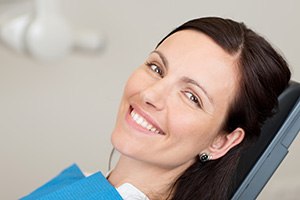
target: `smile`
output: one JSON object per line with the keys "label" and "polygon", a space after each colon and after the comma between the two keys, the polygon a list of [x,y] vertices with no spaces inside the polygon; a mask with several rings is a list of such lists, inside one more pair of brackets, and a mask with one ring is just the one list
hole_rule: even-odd
{"label": "smile", "polygon": [[131,110],[130,115],[134,122],[138,125],[145,129],[146,129],[151,132],[158,134],[165,135],[164,133],[159,130],[160,129],[154,126],[156,125],[154,125],[149,122],[143,117],[137,113],[136,113],[134,109],[132,109],[132,112]]}

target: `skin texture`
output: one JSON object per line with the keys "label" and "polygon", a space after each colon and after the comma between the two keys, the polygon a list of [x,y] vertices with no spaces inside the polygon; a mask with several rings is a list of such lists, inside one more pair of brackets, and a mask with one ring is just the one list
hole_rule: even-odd
{"label": "skin texture", "polygon": [[[115,128],[112,135],[112,142],[114,146],[121,154],[119,162],[109,177],[109,181],[116,187],[126,182],[131,183],[149,196],[154,193],[164,196],[173,180],[196,160],[198,154],[204,152],[211,155],[213,160],[222,156],[234,146],[241,142],[244,136],[244,131],[238,128],[231,133],[226,133],[220,130],[230,104],[238,89],[239,73],[236,64],[238,55],[229,55],[211,39],[202,33],[192,30],[184,30],[175,33],[168,38],[153,52],[149,56],[144,64],[134,71],[127,82],[121,102]],[[154,133],[136,124],[130,115],[132,110],[152,123],[159,130],[160,134]]]}

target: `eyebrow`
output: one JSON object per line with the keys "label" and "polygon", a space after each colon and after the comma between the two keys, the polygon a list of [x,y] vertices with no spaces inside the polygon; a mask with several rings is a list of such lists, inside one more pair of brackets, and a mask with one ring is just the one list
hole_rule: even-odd
{"label": "eyebrow", "polygon": [[163,63],[166,68],[168,68],[168,61],[164,55],[159,51],[157,50],[152,51],[150,54],[155,53],[159,56]]}
{"label": "eyebrow", "polygon": [[212,104],[213,104],[213,99],[208,93],[206,89],[197,82],[194,80],[188,77],[185,76],[181,78],[182,81],[188,83],[192,84],[196,86],[202,90]]}

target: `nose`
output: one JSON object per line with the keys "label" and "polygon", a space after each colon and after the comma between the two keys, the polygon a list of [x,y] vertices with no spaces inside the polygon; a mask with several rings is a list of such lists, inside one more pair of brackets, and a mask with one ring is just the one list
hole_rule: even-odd
{"label": "nose", "polygon": [[145,105],[159,111],[164,109],[166,105],[166,101],[168,97],[168,89],[169,91],[167,84],[163,83],[163,80],[161,80],[147,87],[142,91],[141,90],[140,95],[141,99]]}

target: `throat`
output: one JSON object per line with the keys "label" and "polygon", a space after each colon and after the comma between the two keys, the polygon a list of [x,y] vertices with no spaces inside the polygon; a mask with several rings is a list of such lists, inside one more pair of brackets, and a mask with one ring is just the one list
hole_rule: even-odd
{"label": "throat", "polygon": [[167,170],[152,166],[139,161],[134,160],[124,156],[122,154],[116,166],[108,176],[108,180],[111,184],[117,188],[124,184],[128,183],[132,185],[147,196],[150,199],[163,199],[169,195],[172,186],[178,176],[182,171],[176,173],[172,170]]}

